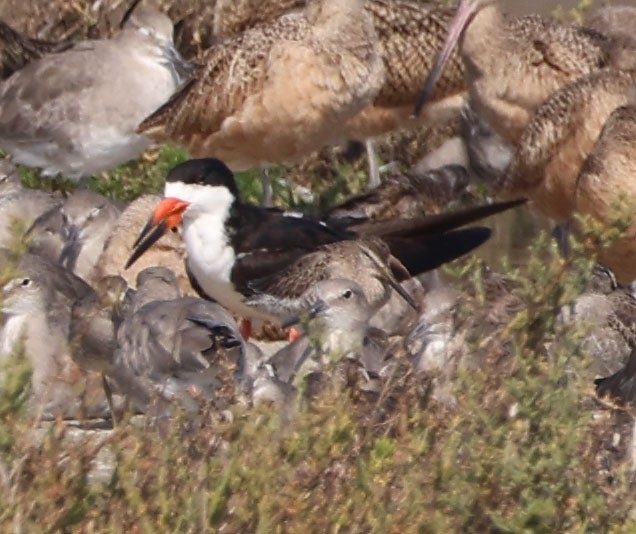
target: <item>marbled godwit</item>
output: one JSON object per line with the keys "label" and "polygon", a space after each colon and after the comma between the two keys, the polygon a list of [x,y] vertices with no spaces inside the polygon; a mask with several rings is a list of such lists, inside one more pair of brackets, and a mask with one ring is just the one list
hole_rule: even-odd
{"label": "marbled godwit", "polygon": [[633,180],[636,176],[636,107],[632,105],[618,108],[612,112],[604,126],[593,148],[584,162],[576,183],[575,205],[578,212],[592,216],[608,228],[622,220],[630,223],[619,239],[600,252],[599,262],[611,268],[619,282],[628,283],[636,279],[636,222],[632,222],[636,211],[636,184]]}
{"label": "marbled godwit", "polygon": [[537,210],[559,222],[564,222],[569,218],[575,207],[576,181],[584,160],[591,151],[606,121],[616,108],[633,102],[636,97],[636,79],[633,71],[606,69],[583,77],[552,95],[541,105],[519,141],[519,147],[506,171],[498,194],[505,198],[527,197],[532,200]]}
{"label": "marbled godwit", "polygon": [[528,16],[507,20],[501,12],[496,0],[460,0],[456,16],[449,30],[447,40],[425,84],[420,102],[426,102],[458,41],[465,66],[471,108],[491,125],[498,134],[515,145],[535,111],[549,95],[584,75],[609,65],[612,56],[611,39],[595,31],[579,27],[556,25],[537,16]]}
{"label": "marbled godwit", "polygon": [[153,10],[138,10],[129,17],[120,33],[112,39],[78,44],[65,52],[49,55],[20,70],[0,85],[0,146],[11,154],[17,162],[30,166],[43,168],[45,175],[63,174],[73,179],[97,173],[136,157],[150,145],[149,139],[133,132],[142,119],[168,99],[180,81],[176,66],[182,61],[172,44],[172,23],[165,15]]}
{"label": "marbled godwit", "polygon": [[313,0],[303,13],[286,15],[267,25],[258,26],[207,50],[197,59],[200,65],[193,78],[167,103],[149,117],[139,127],[137,131],[159,141],[172,141],[185,147],[195,156],[214,156],[223,159],[235,171],[275,162],[297,158],[327,144],[340,132],[342,123],[356,113],[373,98],[381,86],[384,74],[382,62],[377,52],[376,36],[371,19],[363,9],[364,0]]}
{"label": "marbled godwit", "polygon": [[99,280],[104,277],[118,275],[123,277],[129,286],[136,287],[137,276],[146,269],[157,265],[161,265],[168,268],[176,274],[180,291],[184,295],[193,293],[185,268],[185,247],[180,236],[171,232],[167,234],[161,242],[129,269],[125,270],[122,264],[122,258],[128,257],[134,249],[134,243],[138,234],[138,230],[147,220],[148,214],[152,212],[162,198],[156,195],[144,195],[137,199],[128,206],[114,226],[111,233],[90,277],[91,280]]}
{"label": "marbled godwit", "polygon": [[213,30],[215,37],[225,38],[239,34],[259,24],[271,22],[282,15],[295,9],[300,10],[306,6],[306,0],[217,0],[214,5],[213,16]]}
{"label": "marbled godwit", "polygon": [[[445,71],[420,120],[415,122],[412,117],[412,108],[420,92],[421,81],[431,69],[435,52],[442,46],[446,29],[452,18],[452,10],[409,0],[370,0],[365,3],[365,10],[372,19],[378,38],[378,49],[386,71],[384,81],[375,99],[336,131],[331,141],[341,138],[370,139],[400,128],[413,127],[422,122],[433,123],[443,122],[458,114],[464,99],[466,86],[463,73],[463,66],[457,54],[452,55],[449,66]],[[219,30],[227,34],[243,30],[253,24],[270,19],[305,3],[299,0],[267,0],[254,7],[255,2],[219,2],[217,6]],[[377,185],[378,177],[373,171],[375,160],[372,145],[368,143],[372,185]]]}

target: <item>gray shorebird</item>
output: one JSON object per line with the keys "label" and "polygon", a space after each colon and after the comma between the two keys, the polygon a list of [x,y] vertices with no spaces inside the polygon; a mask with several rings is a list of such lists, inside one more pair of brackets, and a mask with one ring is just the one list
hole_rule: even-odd
{"label": "gray shorebird", "polygon": [[90,281],[92,272],[104,248],[106,241],[111,234],[113,226],[121,214],[121,209],[113,202],[100,194],[84,189],[77,189],[61,205],[55,206],[38,218],[29,229],[25,235],[30,251],[44,256],[68,269],[85,280]]}
{"label": "gray shorebird", "polygon": [[20,349],[20,345],[32,368],[31,382],[33,395],[32,406],[34,413],[46,418],[63,417],[78,417],[82,414],[104,416],[109,413],[98,376],[83,372],[74,359],[69,338],[72,306],[77,302],[92,296],[94,290],[80,279],[64,269],[38,256],[24,254],[15,265],[16,275],[2,287],[2,312],[4,322],[0,336],[0,344],[3,360]]}
{"label": "gray shorebird", "polygon": [[[223,388],[225,374],[229,373],[230,383],[239,378],[244,369],[245,347],[244,342],[232,317],[220,305],[192,297],[184,297],[171,300],[158,301],[154,300],[139,307],[124,320],[117,333],[117,347],[114,357],[113,379],[117,388],[132,402],[137,410],[164,415],[173,401],[181,401],[186,409],[198,410],[199,399],[210,402],[217,401],[217,392]],[[223,356],[228,356],[229,361],[225,361]],[[234,366],[233,370],[224,367]]]}
{"label": "gray shorebird", "polygon": [[62,174],[70,178],[78,179],[107,170],[138,156],[151,144],[148,138],[134,132],[141,120],[166,101],[181,82],[179,71],[182,60],[172,43],[172,22],[164,15],[154,10],[138,9],[129,17],[120,33],[108,40],[80,42],[66,51],[45,56],[20,70],[0,85],[0,147],[10,153],[15,161],[28,166],[42,168],[44,175]]}
{"label": "gray shorebird", "polygon": [[464,62],[471,108],[508,142],[516,143],[538,107],[554,92],[582,76],[611,65],[612,59],[612,40],[597,31],[580,27],[559,25],[534,15],[507,19],[501,13],[498,0],[459,0],[455,18],[448,31],[448,37],[424,85],[424,89],[416,108],[417,114],[428,100],[457,43]]}
{"label": "gray shorebird", "polygon": [[303,331],[302,336],[273,355],[267,362],[279,380],[285,383],[297,385],[314,373],[331,372],[339,375],[338,363],[346,360],[354,362],[363,378],[362,385],[363,389],[371,389],[371,380],[379,378],[390,357],[386,335],[382,332],[368,325],[374,310],[367,300],[363,288],[352,280],[341,278],[334,278],[315,284],[305,292],[300,300],[299,314],[288,319],[284,324],[288,326],[300,324]]}
{"label": "gray shorebird", "polygon": [[[162,201],[138,237],[135,249],[126,265],[130,266],[168,230],[182,224],[189,272],[202,292],[242,316],[278,320],[245,304],[245,297],[254,293],[253,286],[259,286],[259,293],[267,293],[286,284],[276,279],[275,273],[291,268],[302,275],[303,268],[289,267],[297,262],[299,266],[307,254],[319,251],[323,246],[367,236],[382,237],[392,255],[403,267],[402,271],[414,275],[437,267],[475,248],[489,237],[491,230],[481,227],[456,230],[461,226],[518,205],[520,202],[482,206],[452,213],[407,220],[372,222],[344,220],[340,225],[327,224],[314,218],[241,203],[232,172],[219,159],[189,160],[174,168],[168,175]],[[294,281],[299,294],[307,289],[307,285]],[[293,284],[290,277],[288,289]]]}

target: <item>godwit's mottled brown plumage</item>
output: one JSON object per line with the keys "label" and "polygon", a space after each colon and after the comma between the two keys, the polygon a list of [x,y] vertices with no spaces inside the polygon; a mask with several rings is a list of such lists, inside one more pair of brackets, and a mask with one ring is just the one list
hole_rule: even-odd
{"label": "godwit's mottled brown plumage", "polygon": [[302,10],[306,4],[306,0],[216,0],[213,13],[213,29],[215,37],[224,38],[239,34],[259,24],[271,22],[282,15],[295,9]]}
{"label": "godwit's mottled brown plumage", "polygon": [[607,120],[593,149],[585,161],[577,181],[576,198],[576,207],[578,211],[591,216],[608,227],[614,224],[620,219],[632,222],[618,240],[600,254],[599,261],[611,268],[619,282],[628,283],[636,279],[636,224],[635,220],[636,208],[636,105],[618,107]]}
{"label": "godwit's mottled brown plumage", "polygon": [[517,141],[535,111],[549,95],[580,77],[609,65],[612,60],[611,39],[593,30],[578,27],[558,25],[533,15],[506,20],[495,0],[460,0],[456,16],[443,51],[425,86],[424,99],[428,97],[445,62],[443,57],[450,52],[458,40],[465,65],[471,107],[505,139],[513,143]]}
{"label": "godwit's mottled brown plumage", "polygon": [[[366,0],[365,9],[371,16],[378,38],[379,52],[384,63],[386,73],[383,85],[373,102],[345,124],[343,136],[360,139],[381,135],[399,128],[414,126],[421,122],[412,119],[412,110],[421,88],[421,82],[429,71],[437,50],[442,46],[446,31],[453,15],[453,10],[428,3],[411,0]],[[305,0],[244,0],[240,1],[224,0],[217,2],[215,13],[215,32],[219,35],[231,35],[242,31],[256,24],[271,20],[293,9],[298,9],[305,4]],[[423,114],[424,121],[433,122],[442,121],[458,113],[466,88],[461,60],[455,52]]]}
{"label": "godwit's mottled brown plumage", "polygon": [[505,177],[499,194],[503,197],[527,197],[534,201],[535,207],[544,214],[559,221],[567,220],[574,208],[576,181],[584,160],[591,151],[607,119],[616,108],[635,101],[636,95],[636,79],[634,71],[624,71],[607,69],[584,77],[552,95],[538,110],[519,141],[519,147],[505,173]]}
{"label": "godwit's mottled brown plumage", "polygon": [[198,58],[200,66],[193,79],[170,101],[142,123],[138,129],[159,141],[172,141],[184,146],[195,156],[210,155],[223,159],[231,168],[239,170],[266,163],[297,158],[332,141],[343,124],[375,96],[382,83],[384,70],[377,49],[376,36],[370,16],[363,10],[363,0],[313,0],[303,13],[286,15],[269,24],[258,26],[209,49]]}
{"label": "godwit's mottled brown plumage", "polygon": [[0,19],[0,80],[4,80],[23,67],[32,61],[38,59],[47,54],[64,51],[73,45],[73,40],[66,40],[58,42],[52,42],[31,38],[22,34]]}
{"label": "godwit's mottled brown plumage", "polygon": [[454,12],[450,9],[410,0],[369,0],[364,7],[372,16],[378,37],[379,51],[384,63],[386,73],[384,82],[378,94],[371,104],[346,123],[344,129],[348,138],[366,138],[385,134],[396,129],[414,126],[423,121],[430,123],[443,122],[458,114],[464,102],[466,87],[463,66],[458,54],[453,55],[422,113],[419,122],[412,118],[413,106],[421,90],[421,82],[432,67],[436,52],[442,45]]}

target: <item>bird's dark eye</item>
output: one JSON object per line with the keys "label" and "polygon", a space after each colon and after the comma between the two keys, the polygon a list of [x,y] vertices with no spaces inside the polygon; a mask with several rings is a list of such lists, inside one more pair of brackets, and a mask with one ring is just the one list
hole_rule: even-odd
{"label": "bird's dark eye", "polygon": [[22,288],[23,287],[26,287],[30,286],[32,281],[28,278],[24,278],[21,283]]}
{"label": "bird's dark eye", "polygon": [[345,299],[349,299],[352,297],[353,293],[350,289],[348,289],[343,292],[343,296]]}

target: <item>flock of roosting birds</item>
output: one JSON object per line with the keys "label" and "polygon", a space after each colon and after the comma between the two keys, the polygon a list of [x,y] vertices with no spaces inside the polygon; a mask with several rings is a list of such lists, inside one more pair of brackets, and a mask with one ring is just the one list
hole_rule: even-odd
{"label": "flock of roosting birds", "polygon": [[[374,395],[397,366],[407,364],[418,370],[444,369],[460,343],[443,316],[455,297],[449,288],[423,289],[439,283],[434,275],[419,276],[476,248],[491,236],[488,227],[465,226],[528,201],[535,210],[567,227],[575,213],[590,215],[609,228],[628,215],[627,230],[599,258],[623,284],[636,279],[636,222],[632,223],[636,186],[636,41],[631,34],[636,8],[622,7],[599,10],[584,27],[558,24],[536,16],[506,17],[495,0],[461,0],[456,10],[412,0],[307,0],[217,1],[214,6],[215,43],[187,61],[173,45],[171,19],[136,0],[127,11],[117,32],[108,39],[52,42],[30,38],[0,23],[0,147],[17,163],[79,180],[136,158],[156,142],[183,146],[193,158],[168,172],[163,197],[146,195],[125,206],[81,188],[69,196],[24,189],[10,160],[1,160],[0,245],[8,247],[19,239],[28,250],[21,255],[4,248],[1,263],[14,274],[2,290],[3,327],[0,336],[2,359],[21,349],[33,366],[31,409],[41,417],[111,416],[124,408],[161,417],[172,413],[175,402],[192,412],[209,403],[224,410],[228,394],[289,407],[298,392],[345,380],[344,365],[354,369],[357,387]],[[232,171],[261,167],[265,205],[271,202],[267,167],[348,139],[367,142],[370,191],[331,208],[318,218],[242,202]],[[442,124],[461,116],[463,137],[444,143],[421,175],[381,182],[373,140],[394,130]],[[456,164],[461,162],[486,179],[496,202],[424,216],[420,208],[432,191],[443,208],[465,182]],[[626,403],[636,398],[635,353],[625,368],[598,385]],[[291,340],[274,352],[272,345],[249,341],[253,321],[272,337],[285,328]],[[576,305],[581,309],[602,309],[583,300]]]}

